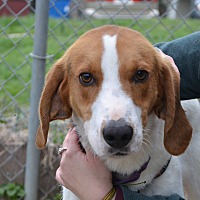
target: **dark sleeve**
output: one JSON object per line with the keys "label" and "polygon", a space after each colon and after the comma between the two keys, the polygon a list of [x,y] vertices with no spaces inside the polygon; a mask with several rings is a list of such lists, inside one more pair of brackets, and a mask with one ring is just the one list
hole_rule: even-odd
{"label": "dark sleeve", "polygon": [[156,44],[155,46],[159,48],[166,54],[172,57],[174,60],[176,64],[179,69],[181,77],[180,92],[180,96],[181,100],[191,99],[196,98],[200,98],[200,31],[189,35],[169,42]]}
{"label": "dark sleeve", "polygon": [[171,196],[166,197],[158,195],[150,197],[142,195],[142,194],[134,192],[130,190],[126,187],[125,186],[121,186],[117,188],[117,192],[115,200],[184,200],[183,198],[175,194]]}

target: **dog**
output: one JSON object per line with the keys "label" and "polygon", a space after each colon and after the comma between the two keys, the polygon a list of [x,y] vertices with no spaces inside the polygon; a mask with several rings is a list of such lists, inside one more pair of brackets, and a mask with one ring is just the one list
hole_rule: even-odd
{"label": "dog", "polygon": [[[45,85],[41,98],[39,111],[40,115],[40,123],[36,139],[37,148],[45,148],[50,121],[59,119],[63,120],[69,118],[75,126],[82,145],[85,149],[89,149],[102,160],[113,173],[113,181],[115,185],[126,184],[132,191],[138,191],[146,196],[159,195],[169,196],[176,193],[184,198],[186,193],[189,200],[200,200],[200,179],[199,175],[200,163],[200,132],[200,106],[198,100],[190,100],[180,103],[180,81],[178,73],[169,60],[150,44],[148,40],[138,32],[124,27],[110,25],[93,29],[82,35],[65,53],[54,65],[47,74]],[[63,194],[63,200],[76,199],[78,198],[65,188]]]}

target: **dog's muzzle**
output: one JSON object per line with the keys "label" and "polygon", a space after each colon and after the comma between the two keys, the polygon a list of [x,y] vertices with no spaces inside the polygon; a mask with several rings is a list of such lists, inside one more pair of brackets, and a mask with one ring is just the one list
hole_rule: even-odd
{"label": "dog's muzzle", "polygon": [[117,149],[121,149],[127,146],[131,140],[133,136],[133,128],[129,125],[127,124],[125,120],[121,118],[122,119],[116,120],[118,121],[112,120],[108,121],[106,125],[103,130],[103,136],[107,144],[111,147]]}

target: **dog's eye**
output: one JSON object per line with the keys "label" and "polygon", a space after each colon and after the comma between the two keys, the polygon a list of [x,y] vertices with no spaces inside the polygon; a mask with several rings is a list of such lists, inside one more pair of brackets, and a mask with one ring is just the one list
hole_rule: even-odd
{"label": "dog's eye", "polygon": [[138,70],[134,76],[134,81],[137,83],[142,83],[143,82],[148,78],[149,74],[147,71],[143,70]]}
{"label": "dog's eye", "polygon": [[80,83],[85,86],[89,86],[90,85],[94,82],[94,78],[92,74],[88,73],[81,73],[79,77]]}

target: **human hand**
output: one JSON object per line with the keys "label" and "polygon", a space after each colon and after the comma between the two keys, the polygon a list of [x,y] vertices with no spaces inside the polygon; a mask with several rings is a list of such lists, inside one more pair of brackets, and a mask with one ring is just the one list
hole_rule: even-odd
{"label": "human hand", "polygon": [[112,183],[112,175],[110,171],[106,167],[102,161],[100,161],[98,157],[94,156],[94,154],[88,150],[86,150],[86,153],[83,153],[78,143],[79,139],[75,131],[75,127],[68,132],[68,133],[63,143],[63,147],[67,147],[67,150],[63,152],[61,160],[60,165],[56,172],[56,180],[63,186],[67,188],[75,194],[79,198],[82,200],[96,200],[103,199],[106,194],[110,191],[113,186]]}
{"label": "human hand", "polygon": [[159,49],[158,49],[162,57],[163,57],[169,60],[170,61],[172,66],[176,72],[179,76],[180,78],[180,73],[177,66],[176,65],[172,57],[168,55],[167,55],[164,53]]}

